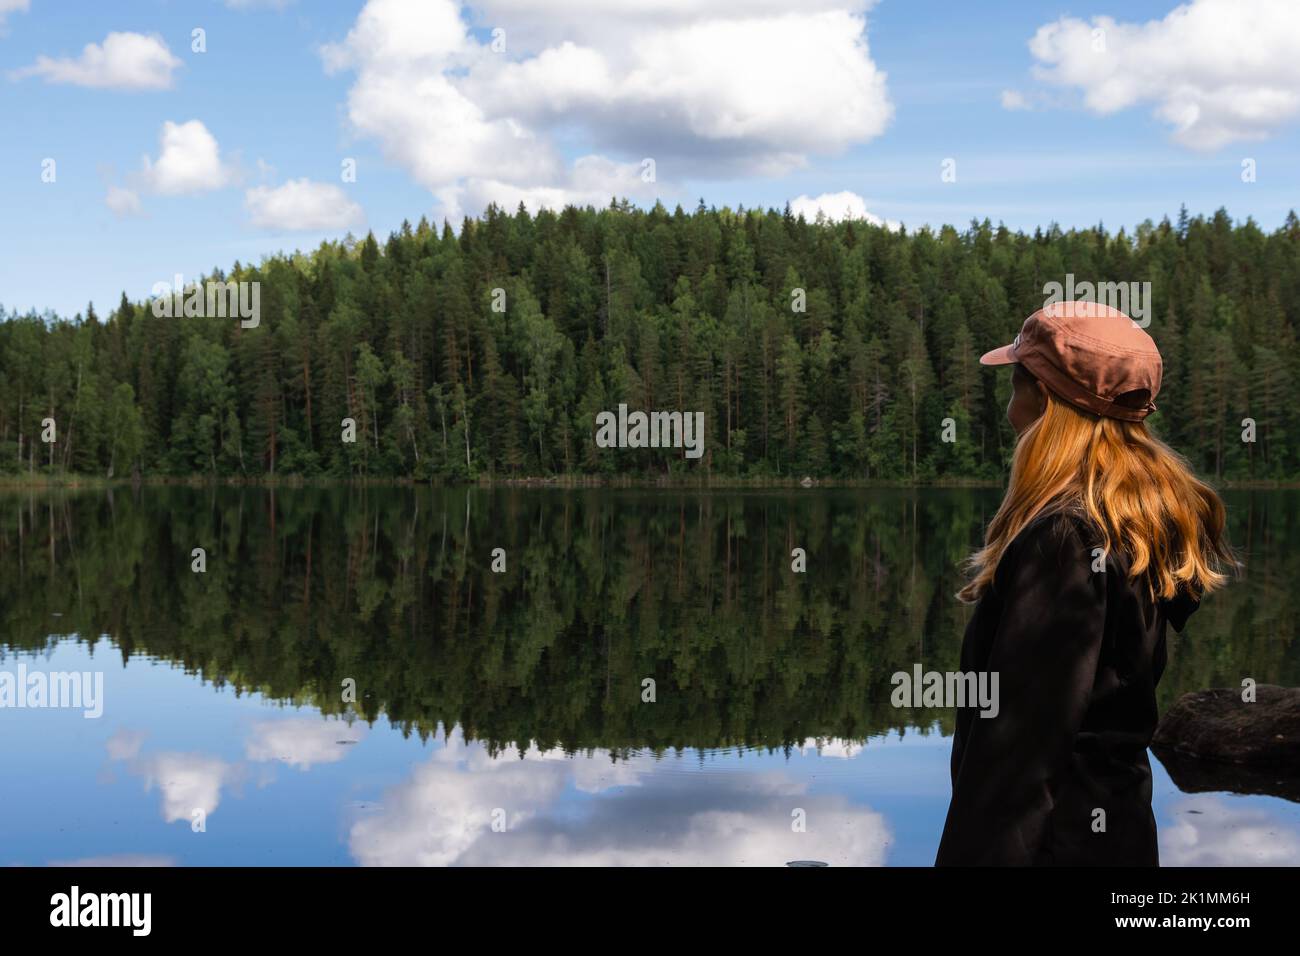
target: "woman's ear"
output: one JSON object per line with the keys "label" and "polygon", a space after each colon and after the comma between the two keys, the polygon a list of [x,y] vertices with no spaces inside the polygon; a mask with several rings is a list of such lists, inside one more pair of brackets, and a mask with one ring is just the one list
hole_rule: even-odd
{"label": "woman's ear", "polygon": [[1048,402],[1048,391],[1041,380],[1035,379],[1035,384],[1037,389],[1039,402],[1039,415],[1045,412]]}

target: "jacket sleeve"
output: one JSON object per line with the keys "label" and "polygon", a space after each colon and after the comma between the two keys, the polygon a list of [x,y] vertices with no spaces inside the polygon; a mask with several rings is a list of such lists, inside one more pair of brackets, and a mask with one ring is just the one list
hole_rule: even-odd
{"label": "jacket sleeve", "polygon": [[1054,802],[1053,789],[1069,766],[1074,742],[1092,693],[1105,626],[1106,574],[1092,571],[1093,554],[1070,519],[1054,518],[1037,521],[1008,548],[994,582],[1003,606],[992,640],[987,670],[998,675],[996,716],[973,715],[935,865],[1028,865],[1034,863]]}

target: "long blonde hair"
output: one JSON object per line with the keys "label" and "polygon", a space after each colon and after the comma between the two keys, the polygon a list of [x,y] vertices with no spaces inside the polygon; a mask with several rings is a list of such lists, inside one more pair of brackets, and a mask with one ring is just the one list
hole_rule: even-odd
{"label": "long blonde hair", "polygon": [[1226,571],[1239,565],[1224,536],[1225,508],[1217,493],[1194,475],[1187,461],[1150,432],[1145,423],[1124,421],[1080,410],[1047,392],[1045,412],[1022,432],[1014,452],[1008,489],[986,532],[985,544],[967,560],[972,579],[957,595],[963,602],[976,601],[990,586],[1001,555],[1020,531],[1040,514],[1071,510],[1088,518],[1097,531],[1106,554],[1115,546],[1129,558],[1128,573],[1133,581],[1144,577],[1152,597],[1172,598],[1181,587],[1197,598],[1223,585]]}

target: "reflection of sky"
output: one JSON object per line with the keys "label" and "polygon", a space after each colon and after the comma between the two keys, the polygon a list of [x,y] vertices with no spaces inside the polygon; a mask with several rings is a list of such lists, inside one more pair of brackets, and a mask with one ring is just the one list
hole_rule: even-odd
{"label": "reflection of sky", "polygon": [[[352,825],[348,842],[355,858],[362,864],[430,865],[471,864],[688,865],[779,864],[805,857],[843,865],[880,865],[885,861],[889,832],[883,815],[839,792],[814,789],[809,780],[759,759],[751,770],[697,768],[689,762],[639,757],[614,765],[605,754],[574,758],[553,754],[507,752],[494,759],[476,744],[466,745],[457,734],[382,798],[382,808]],[[502,824],[493,830],[493,814]]]}
{"label": "reflection of sky", "polygon": [[[641,754],[615,763],[603,752],[579,756],[511,750],[494,757],[456,731],[425,743],[380,723],[372,728],[204,684],[165,663],[136,658],[123,667],[119,653],[102,643],[96,653],[64,641],[47,656],[26,658],[30,668],[105,671],[105,711],[100,720],[84,720],[76,710],[0,710],[0,863],[106,865],[351,864],[375,865],[608,864],[780,864],[793,859],[818,859],[837,865],[930,865],[947,805],[949,741],[936,733],[909,732],[860,743],[812,739],[790,753],[732,752]],[[1181,793],[1153,760],[1162,860],[1167,865],[1300,864],[1300,806],[1270,797]],[[196,808],[206,813],[206,832],[194,833],[189,823]]]}
{"label": "reflection of sky", "polygon": [[1276,813],[1253,798],[1215,793],[1209,794],[1181,795],[1167,804],[1160,833],[1160,850],[1163,864],[1173,866],[1207,866],[1230,865],[1286,866],[1300,864],[1300,829],[1293,804],[1288,818]]}

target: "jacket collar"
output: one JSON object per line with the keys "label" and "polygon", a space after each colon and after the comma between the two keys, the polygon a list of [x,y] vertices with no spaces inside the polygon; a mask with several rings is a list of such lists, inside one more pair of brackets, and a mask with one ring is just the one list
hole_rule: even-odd
{"label": "jacket collar", "polygon": [[1165,609],[1166,619],[1172,624],[1176,631],[1181,632],[1190,616],[1199,606],[1199,600],[1184,589],[1180,588],[1173,598],[1162,601]]}

